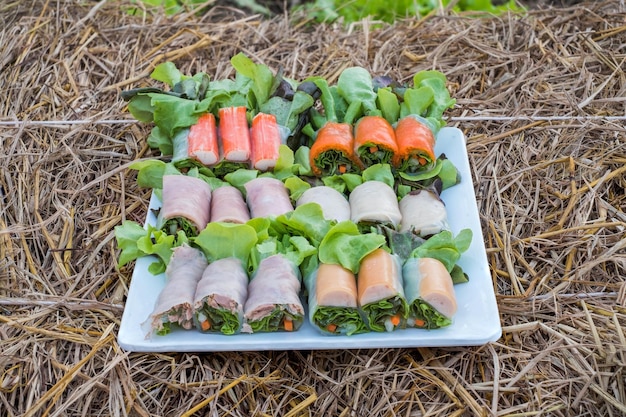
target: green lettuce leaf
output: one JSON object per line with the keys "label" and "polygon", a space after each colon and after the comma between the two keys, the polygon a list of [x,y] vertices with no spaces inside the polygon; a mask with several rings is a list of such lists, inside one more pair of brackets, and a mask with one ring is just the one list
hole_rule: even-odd
{"label": "green lettuce leaf", "polygon": [[340,265],[356,274],[359,270],[362,259],[370,253],[384,245],[386,240],[384,236],[379,234],[374,233],[360,234],[357,225],[350,221],[343,221],[332,226],[320,244],[318,250],[318,256],[321,263],[337,264]]}
{"label": "green lettuce leaf", "polygon": [[197,237],[192,240],[206,255],[209,262],[225,258],[234,257],[240,260],[243,265],[247,265],[251,251],[257,242],[257,232],[253,227],[247,224],[215,223],[209,223],[206,228],[199,233]]}
{"label": "green lettuce leaf", "polygon": [[368,304],[360,307],[364,313],[368,327],[373,331],[380,332],[388,331],[387,326],[390,326],[385,322],[395,315],[400,315],[401,319],[406,319],[408,312],[408,307],[405,299],[399,295],[397,295],[392,297]]}
{"label": "green lettuce leaf", "polygon": [[449,231],[443,231],[429,238],[422,244],[413,250],[410,256],[414,258],[433,258],[442,262],[446,267],[449,273],[451,272],[463,253],[468,249],[471,244],[473,234],[471,229],[463,229],[455,236]]}

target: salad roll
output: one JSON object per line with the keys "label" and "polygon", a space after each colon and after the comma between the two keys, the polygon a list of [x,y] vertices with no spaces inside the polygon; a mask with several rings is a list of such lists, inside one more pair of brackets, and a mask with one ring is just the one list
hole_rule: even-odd
{"label": "salad roll", "polygon": [[317,270],[306,278],[305,283],[308,293],[308,321],[323,334],[336,335],[350,335],[369,331],[358,309],[357,296],[357,288],[355,275],[350,271],[336,264],[327,264],[321,263]]}
{"label": "salad roll", "polygon": [[447,215],[447,211],[444,203],[435,191],[426,189],[412,191],[400,200],[399,205],[402,218],[400,232],[405,232],[410,231],[421,237],[425,237],[433,235],[445,230],[449,230]]}
{"label": "salad roll", "polygon": [[351,210],[351,219],[354,223],[361,224],[380,224],[389,226],[396,229],[401,220],[401,213],[399,208],[397,196],[391,186],[381,181],[372,180],[363,183],[354,188],[349,197],[349,202]]}
{"label": "salad roll", "polygon": [[358,303],[365,317],[365,321],[371,330],[380,332],[393,330],[400,326],[407,317],[408,309],[402,282],[402,273],[398,257],[382,249],[376,249],[362,260],[358,275],[357,287],[358,291]]}
{"label": "salad roll", "polygon": [[247,222],[250,218],[250,214],[246,203],[241,192],[234,186],[227,185],[216,188],[212,193],[210,216],[210,222],[222,222],[242,224]]}
{"label": "salad roll", "polygon": [[390,123],[382,116],[374,115],[367,115],[358,120],[355,126],[355,142],[354,146],[355,152],[365,166],[371,166],[375,164],[382,163],[388,164],[391,160],[398,150],[394,130]]}
{"label": "salad roll", "polygon": [[279,149],[281,142],[281,132],[274,115],[267,113],[258,113],[252,120],[251,133],[251,164],[252,168],[262,171],[267,171],[274,168],[279,158]]}
{"label": "salad roll", "polygon": [[248,296],[244,308],[244,324],[241,332],[249,333],[283,331],[295,331],[302,325],[304,316],[304,309],[299,297],[301,286],[300,273],[298,268],[283,255],[278,254],[262,259],[248,286]]}
{"label": "salad roll", "polygon": [[230,335],[239,331],[243,322],[243,307],[247,298],[248,275],[239,259],[232,257],[216,260],[208,265],[196,287],[194,301],[194,312],[196,327],[204,332],[219,332]]}
{"label": "salad roll", "polygon": [[214,166],[213,171],[216,176],[220,178],[229,173],[241,168],[248,168],[250,163],[251,151],[251,144],[250,133],[247,118],[247,109],[243,106],[237,106],[233,107],[223,107],[218,110],[219,124],[218,130],[220,150],[220,161]]}
{"label": "salad roll", "polygon": [[450,325],[453,317],[457,310],[457,303],[452,279],[445,265],[437,259],[431,258],[409,258],[403,266],[404,289],[409,307],[407,323],[410,326],[429,329],[435,329]]}
{"label": "salad roll", "polygon": [[186,329],[190,329],[194,326],[193,317],[193,303],[197,284],[208,264],[205,256],[201,251],[186,245],[182,245],[173,249],[173,253],[165,271],[166,283],[158,297],[153,311],[150,317],[144,324],[148,329],[148,335],[153,331],[160,336],[170,333],[173,325]]}
{"label": "salad roll", "polygon": [[343,194],[331,187],[325,186],[316,186],[310,188],[302,193],[296,204],[297,207],[308,203],[314,202],[320,205],[325,219],[340,222],[347,220],[350,220],[350,204]]}
{"label": "salad roll", "polygon": [[392,159],[392,165],[399,170],[403,172],[412,173],[428,170],[434,167],[436,160],[434,151],[435,145],[435,136],[433,132],[426,121],[420,117],[415,115],[408,115],[398,121],[395,126],[395,133],[398,146],[398,151]]}
{"label": "salad roll", "polygon": [[157,223],[159,228],[169,234],[174,234],[182,229],[188,237],[195,237],[199,232],[205,228],[210,219],[211,189],[210,185],[201,179],[184,175],[163,175],[163,181],[162,198],[163,202],[159,214]]}
{"label": "salad roll", "polygon": [[347,123],[327,122],[318,132],[315,140],[310,150],[310,163],[313,173],[317,176],[339,175],[345,173],[353,173],[360,172],[364,167],[354,151],[354,138],[351,124]]}
{"label": "salad roll", "polygon": [[246,192],[246,201],[250,211],[251,218],[266,217],[276,217],[294,210],[293,206],[290,199],[288,190],[280,180],[269,177],[259,177],[249,181],[244,185]]}

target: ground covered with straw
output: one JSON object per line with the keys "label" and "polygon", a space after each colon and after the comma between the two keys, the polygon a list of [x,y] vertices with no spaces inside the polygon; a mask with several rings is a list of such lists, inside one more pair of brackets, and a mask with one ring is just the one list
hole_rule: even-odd
{"label": "ground covered with straw", "polygon": [[[613,0],[556,8],[540,5],[525,16],[476,17],[452,15],[443,10],[425,19],[380,26],[368,21],[346,28],[336,25],[311,26],[284,15],[266,19],[218,6],[201,16],[129,16],[118,1],[4,1],[0,7],[0,186],[0,416],[171,416],[175,415],[290,416],[554,415],[615,416],[626,414],[626,238],[626,129],[626,4]],[[144,222],[151,192],[138,188],[128,163],[151,154],[145,140],[150,127],[132,121],[119,94],[123,89],[151,84],[147,76],[157,63],[171,60],[187,73],[205,71],[216,79],[231,76],[229,58],[240,51],[298,80],[315,73],[332,79],[346,66],[356,65],[406,81],[421,68],[444,71],[458,105],[449,113],[449,123],[465,132],[492,279],[503,327],[502,337],[494,343],[472,347],[268,352],[187,353],[142,354],[122,351],[116,341],[133,267],[119,269],[113,228],[125,219]]]}

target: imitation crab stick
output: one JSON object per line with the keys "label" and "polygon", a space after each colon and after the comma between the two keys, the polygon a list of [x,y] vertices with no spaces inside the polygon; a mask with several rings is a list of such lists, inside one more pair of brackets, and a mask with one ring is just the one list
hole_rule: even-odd
{"label": "imitation crab stick", "polygon": [[210,166],[218,162],[219,156],[219,150],[215,117],[210,112],[200,117],[195,125],[191,126],[188,137],[188,155],[196,159],[206,166]]}
{"label": "imitation crab stick", "polygon": [[317,136],[310,150],[310,163],[314,174],[318,176],[323,176],[347,173],[348,172],[358,172],[363,166],[354,151],[354,138],[351,125],[346,123],[328,122],[318,131]]}
{"label": "imitation crab stick", "polygon": [[403,272],[404,288],[409,307],[408,323],[417,327],[432,329],[443,327],[451,324],[451,320],[457,310],[457,305],[453,281],[447,269],[443,263],[433,258],[410,258],[404,263]]}
{"label": "imitation crab stick", "polygon": [[431,129],[416,116],[410,115],[399,120],[395,127],[395,135],[398,147],[398,151],[392,159],[393,166],[404,172],[415,172],[431,168],[436,161],[434,150],[435,144],[435,138]]}
{"label": "imitation crab stick", "polygon": [[262,171],[266,171],[271,169],[275,166],[279,156],[279,149],[281,142],[281,137],[279,127],[277,123],[276,118],[273,114],[263,113],[259,113],[252,119],[251,134],[251,162],[252,168]]}
{"label": "imitation crab stick", "polygon": [[386,119],[381,116],[373,115],[368,115],[359,119],[355,126],[354,141],[354,151],[365,166],[370,166],[379,163],[389,163],[398,150],[394,129]]}
{"label": "imitation crab stick", "polygon": [[219,130],[222,148],[222,158],[227,161],[234,162],[249,162],[251,154],[251,145],[250,136],[246,113],[246,107],[240,106],[235,107],[224,107],[219,109]]}
{"label": "imitation crab stick", "polygon": [[358,301],[365,316],[368,325],[372,331],[390,331],[401,325],[401,320],[407,317],[407,306],[404,294],[400,264],[399,259],[383,249],[376,249],[364,258],[359,269],[357,285],[358,293]]}
{"label": "imitation crab stick", "polygon": [[358,310],[356,277],[352,272],[336,264],[321,263],[316,271],[309,276],[305,278],[305,285],[308,291],[309,313],[308,317],[310,324],[324,334],[338,335],[342,334],[349,335],[366,332],[367,328]]}

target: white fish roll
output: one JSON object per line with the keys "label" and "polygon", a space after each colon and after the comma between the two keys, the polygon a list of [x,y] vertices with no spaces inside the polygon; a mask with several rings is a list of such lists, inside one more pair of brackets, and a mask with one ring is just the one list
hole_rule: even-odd
{"label": "white fish roll", "polygon": [[399,201],[399,206],[402,217],[400,231],[403,232],[411,231],[419,236],[424,237],[439,233],[444,230],[450,230],[447,218],[447,213],[445,205],[436,192],[428,190],[417,190],[406,195]]}
{"label": "white fish roll", "polygon": [[325,219],[330,220],[335,220],[339,222],[350,220],[350,204],[343,194],[331,187],[325,186],[316,186],[309,189],[302,193],[302,194],[296,203],[296,207],[313,202],[320,205]]}
{"label": "white fish roll", "polygon": [[246,191],[246,201],[250,211],[251,218],[266,217],[275,217],[294,210],[293,206],[290,199],[288,190],[280,180],[269,177],[259,177],[247,182],[244,186]]}
{"label": "white fish roll", "polygon": [[351,210],[351,220],[356,224],[365,222],[370,223],[388,224],[397,229],[402,217],[399,208],[397,197],[393,189],[385,183],[380,181],[372,180],[363,183],[354,188],[349,197],[349,202]]}

